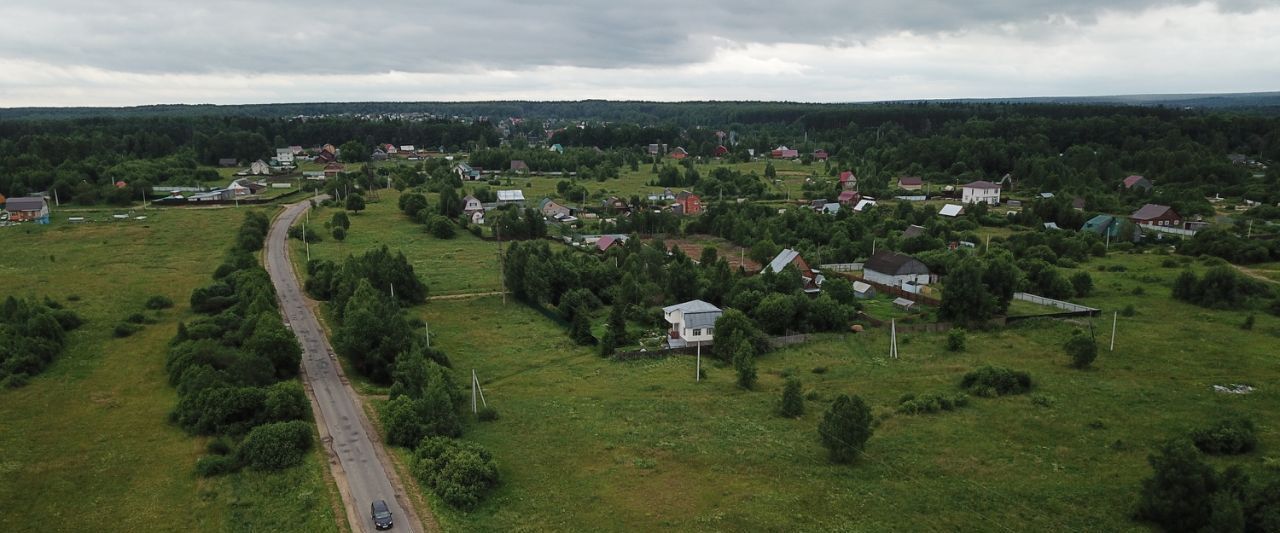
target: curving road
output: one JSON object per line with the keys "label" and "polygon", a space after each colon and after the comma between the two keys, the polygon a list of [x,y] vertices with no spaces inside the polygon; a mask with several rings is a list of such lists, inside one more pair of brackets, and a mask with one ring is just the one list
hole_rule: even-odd
{"label": "curving road", "polygon": [[303,349],[302,370],[306,386],[311,395],[313,408],[332,471],[339,488],[352,529],[358,531],[374,531],[369,511],[372,500],[385,499],[393,512],[396,531],[419,531],[419,523],[380,442],[364,414],[356,394],[347,383],[328,340],[304,294],[288,256],[287,229],[310,208],[310,201],[288,205],[272,224],[266,242],[265,261],[287,324],[295,333]]}

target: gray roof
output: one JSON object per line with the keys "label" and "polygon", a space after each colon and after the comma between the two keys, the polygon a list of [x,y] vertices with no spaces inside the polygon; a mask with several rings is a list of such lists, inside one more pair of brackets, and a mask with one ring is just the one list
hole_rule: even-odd
{"label": "gray roof", "polygon": [[1172,209],[1171,207],[1157,204],[1147,204],[1132,214],[1131,217],[1138,220],[1148,220],[1158,218],[1164,215]]}
{"label": "gray roof", "polygon": [[901,235],[902,239],[906,239],[924,235],[926,230],[923,226],[915,225],[911,225],[904,230]]}
{"label": "gray roof", "polygon": [[766,272],[770,270],[778,274],[800,254],[797,251],[790,249],[783,249],[765,268]]}
{"label": "gray roof", "polygon": [[39,211],[43,209],[45,205],[45,200],[41,197],[16,197],[7,199],[6,208],[9,211]]}
{"label": "gray roof", "polygon": [[664,313],[669,313],[678,310],[686,314],[694,313],[715,312],[721,312],[720,308],[701,300],[690,301],[665,307],[663,309]]}
{"label": "gray roof", "polygon": [[929,274],[928,267],[918,260],[910,256],[891,251],[882,250],[871,256],[864,265],[864,270],[871,271],[893,276],[908,274]]}

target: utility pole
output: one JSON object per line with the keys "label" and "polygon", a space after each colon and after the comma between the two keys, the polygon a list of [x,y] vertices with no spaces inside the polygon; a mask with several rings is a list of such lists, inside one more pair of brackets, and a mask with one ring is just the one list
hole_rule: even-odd
{"label": "utility pole", "polygon": [[475,370],[473,368],[472,375],[472,401],[473,413],[478,413],[477,396],[482,406],[487,407],[487,403],[483,396],[483,392],[480,386]]}
{"label": "utility pole", "polygon": [[426,333],[426,347],[430,349],[430,339],[429,324],[428,322],[424,322],[424,326]]}
{"label": "utility pole", "polygon": [[302,235],[306,252],[308,264],[311,259],[309,252],[309,239],[307,234],[306,225],[306,221],[303,224],[303,230]]}
{"label": "utility pole", "polygon": [[898,359],[898,352],[896,332],[896,319],[891,319],[891,334],[890,359]]}
{"label": "utility pole", "polygon": [[701,343],[700,340],[697,344],[696,375],[695,382],[700,382],[701,375],[700,362],[700,353]]}
{"label": "utility pole", "polygon": [[1116,332],[1116,328],[1118,317],[1118,312],[1113,312],[1113,328],[1111,333],[1110,344],[1110,351],[1114,351],[1115,340]]}
{"label": "utility pole", "polygon": [[504,260],[500,235],[500,224],[496,222],[494,225],[498,251],[500,286],[504,307],[506,303],[505,274]]}

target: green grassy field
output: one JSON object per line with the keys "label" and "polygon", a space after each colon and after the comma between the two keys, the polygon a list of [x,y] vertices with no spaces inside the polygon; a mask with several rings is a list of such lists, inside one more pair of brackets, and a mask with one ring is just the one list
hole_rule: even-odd
{"label": "green grassy field", "polygon": [[[1212,311],[1171,300],[1168,286],[1180,269],[1159,266],[1165,256],[1117,254],[1081,265],[1094,278],[1096,293],[1078,302],[1103,309],[1105,317],[1068,322],[1038,321],[991,332],[969,332],[967,352],[946,352],[943,334],[900,334],[900,359],[889,359],[886,331],[820,335],[810,342],[763,356],[757,390],[748,393],[733,386],[733,371],[704,359],[710,378],[695,384],[692,357],[617,364],[571,343],[562,327],[527,307],[495,297],[433,301],[411,310],[429,322],[437,344],[449,354],[461,384],[475,368],[501,420],[469,427],[465,435],[492,450],[500,464],[503,486],[473,513],[454,512],[436,500],[432,506],[446,528],[473,531],[570,529],[588,524],[595,530],[1143,530],[1146,526],[1129,520],[1140,480],[1150,474],[1145,457],[1156,443],[1228,413],[1247,414],[1260,424],[1260,451],[1250,455],[1213,462],[1259,468],[1263,457],[1276,457],[1280,429],[1266,421],[1280,419],[1280,398],[1265,386],[1280,379],[1273,353],[1280,330],[1280,319],[1259,313],[1253,331],[1239,329],[1247,312]],[[1030,371],[1037,383],[1032,395],[975,400],[957,412],[914,416],[890,414],[901,394],[955,391],[963,373],[983,363]],[[828,464],[815,429],[830,400],[840,393],[860,394],[884,417],[862,461],[849,467]],[[401,232],[421,230],[402,221],[408,229],[388,226],[360,246],[386,242],[418,261],[452,251],[460,261],[472,252],[432,238],[403,239]],[[1091,321],[1103,351],[1092,370],[1072,370],[1060,346],[1076,328],[1089,329]],[[811,397],[804,418],[790,421],[772,415],[786,374],[800,378]],[[1133,304],[1137,314],[1119,319],[1116,351],[1107,351],[1111,313]],[[1214,393],[1212,384],[1250,383],[1261,390],[1242,396]],[[449,273],[423,269],[419,274],[434,288],[456,286]],[[358,235],[362,217],[375,217],[372,210],[353,219],[353,235]],[[1098,271],[1099,266],[1124,266],[1127,271]],[[474,262],[492,257],[480,246]]]}
{"label": "green grassy field", "polygon": [[[320,208],[310,214],[316,231],[322,234],[323,241],[310,245],[311,258],[339,261],[346,257],[384,244],[393,250],[402,250],[421,279],[428,284],[430,295],[437,296],[499,291],[501,284],[497,267],[497,243],[482,240],[460,229],[454,239],[441,240],[427,233],[424,225],[414,223],[398,211],[398,193],[393,190],[383,190],[378,192],[381,199],[367,202],[367,209],[357,214],[349,214],[351,226],[343,243],[336,241],[324,226],[339,210],[335,208]],[[302,241],[290,239],[291,257],[300,267],[305,264],[306,250]]]}
{"label": "green grassy field", "polygon": [[[318,450],[302,466],[274,475],[247,473],[202,480],[194,474],[194,461],[203,454],[206,439],[190,437],[166,420],[177,399],[164,370],[165,350],[178,321],[191,318],[187,303],[191,289],[206,283],[230,243],[243,214],[233,209],[147,210],[148,220],[72,225],[56,221],[53,225],[0,228],[0,240],[13,252],[0,257],[0,295],[51,297],[82,315],[88,322],[71,335],[68,348],[52,365],[22,389],[0,391],[0,531],[23,531],[38,527],[72,531],[215,531],[329,531],[340,529],[333,510],[338,494],[325,482],[326,464]],[[127,314],[142,311],[146,298],[158,294],[170,297],[177,305],[168,311],[146,312],[158,321],[125,340],[112,337],[111,329]]]}

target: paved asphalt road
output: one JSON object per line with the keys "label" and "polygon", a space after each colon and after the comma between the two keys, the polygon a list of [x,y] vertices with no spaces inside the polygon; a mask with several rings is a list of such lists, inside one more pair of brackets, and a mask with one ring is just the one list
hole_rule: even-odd
{"label": "paved asphalt road", "polygon": [[309,201],[290,205],[272,224],[266,243],[266,263],[287,321],[303,348],[303,365],[304,377],[314,396],[317,420],[320,425],[323,444],[328,448],[331,465],[351,521],[364,531],[373,531],[369,508],[375,499],[385,499],[393,512],[396,531],[417,531],[420,527],[415,515],[405,511],[409,501],[395,487],[401,487],[393,471],[385,462],[385,452],[379,449],[380,443],[371,438],[371,429],[353,391],[345,382],[330,343],[303,295],[296,275],[288,260],[287,230],[309,207]]}

